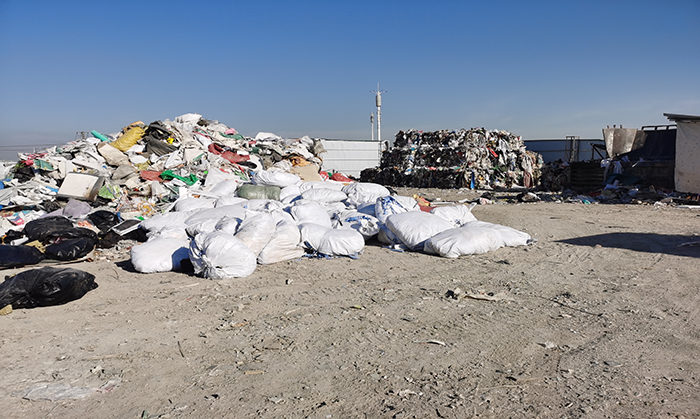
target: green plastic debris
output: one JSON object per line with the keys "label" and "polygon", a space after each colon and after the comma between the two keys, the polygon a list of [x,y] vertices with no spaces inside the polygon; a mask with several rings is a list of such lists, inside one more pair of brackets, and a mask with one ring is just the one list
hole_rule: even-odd
{"label": "green plastic debris", "polygon": [[97,195],[105,199],[114,200],[121,196],[121,192],[119,187],[112,185],[104,184],[99,191]]}
{"label": "green plastic debris", "polygon": [[178,179],[184,182],[189,186],[194,185],[199,179],[193,174],[188,175],[190,176],[184,177],[175,174],[172,170],[166,170],[161,173],[160,176],[162,179],[167,180]]}

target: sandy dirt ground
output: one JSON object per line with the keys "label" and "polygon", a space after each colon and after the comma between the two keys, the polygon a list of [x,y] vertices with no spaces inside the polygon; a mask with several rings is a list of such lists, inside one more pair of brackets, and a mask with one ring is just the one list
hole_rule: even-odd
{"label": "sandy dirt ground", "polygon": [[[700,418],[700,246],[683,244],[700,240],[700,211],[648,205],[615,205],[542,202],[477,206],[472,213],[480,220],[498,223],[528,232],[538,240],[537,244],[451,260],[421,253],[395,252],[370,242],[359,259],[304,259],[259,267],[249,278],[215,281],[181,273],[138,274],[126,258],[116,262],[100,261],[69,265],[96,274],[99,287],[79,300],[60,306],[22,310],[0,317],[0,416],[4,418],[453,418]],[[82,399],[26,400],[27,391],[45,386],[47,398],[59,398],[56,389],[84,394]],[[467,197],[454,191],[423,190],[423,196],[448,200]],[[6,270],[4,277],[20,270]]]}

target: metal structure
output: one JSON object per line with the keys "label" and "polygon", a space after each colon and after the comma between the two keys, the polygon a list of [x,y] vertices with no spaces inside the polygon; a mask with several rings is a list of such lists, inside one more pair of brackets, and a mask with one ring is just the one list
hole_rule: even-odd
{"label": "metal structure", "polygon": [[371,132],[371,141],[375,142],[374,141],[374,113],[370,113]]}
{"label": "metal structure", "polygon": [[565,148],[565,152],[566,156],[568,162],[574,162],[579,160],[579,148],[580,136],[566,136]]}
{"label": "metal structure", "polygon": [[378,83],[376,92],[375,90],[371,91],[371,92],[375,93],[375,101],[377,109],[377,139],[380,143],[382,141],[381,132],[381,94],[386,92],[379,89],[379,83]]}

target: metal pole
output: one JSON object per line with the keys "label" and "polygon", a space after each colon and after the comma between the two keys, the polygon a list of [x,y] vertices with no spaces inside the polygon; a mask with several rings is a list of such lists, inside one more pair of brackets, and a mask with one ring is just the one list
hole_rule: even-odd
{"label": "metal pole", "polygon": [[377,139],[380,143],[382,141],[381,132],[381,93],[383,93],[383,91],[381,91],[379,87],[379,82],[376,91],[371,91],[376,93],[376,97],[375,97],[377,109]]}
{"label": "metal pole", "polygon": [[370,114],[371,130],[371,139],[373,143],[374,141],[374,113],[372,113]]}

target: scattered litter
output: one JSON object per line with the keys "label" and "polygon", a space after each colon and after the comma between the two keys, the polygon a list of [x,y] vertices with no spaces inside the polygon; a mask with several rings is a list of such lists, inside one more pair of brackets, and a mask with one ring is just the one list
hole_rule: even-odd
{"label": "scattered litter", "polygon": [[116,378],[110,380],[100,387],[96,388],[75,386],[71,386],[65,383],[57,383],[53,384],[41,383],[33,385],[25,389],[11,394],[14,396],[33,401],[56,401],[72,399],[81,399],[96,393],[105,393],[113,391],[121,385],[121,378]]}

